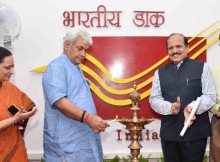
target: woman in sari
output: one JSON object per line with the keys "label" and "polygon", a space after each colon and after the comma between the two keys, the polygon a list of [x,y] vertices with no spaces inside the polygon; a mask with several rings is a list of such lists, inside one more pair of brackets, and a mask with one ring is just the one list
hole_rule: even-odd
{"label": "woman in sari", "polygon": [[[29,117],[33,116],[37,111],[37,109],[33,101],[23,92],[13,84],[9,82],[10,78],[14,71],[14,60],[11,52],[3,47],[0,47],[0,162],[28,162],[27,154],[22,134],[19,130],[19,124],[26,123]],[[8,111],[8,108],[13,105],[16,106],[19,111],[13,115]]]}

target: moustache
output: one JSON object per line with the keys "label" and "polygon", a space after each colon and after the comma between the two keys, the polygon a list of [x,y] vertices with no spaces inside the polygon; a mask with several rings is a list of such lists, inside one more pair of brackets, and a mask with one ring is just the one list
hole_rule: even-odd
{"label": "moustache", "polygon": [[171,54],[171,56],[177,55],[181,55],[181,53],[175,53]]}

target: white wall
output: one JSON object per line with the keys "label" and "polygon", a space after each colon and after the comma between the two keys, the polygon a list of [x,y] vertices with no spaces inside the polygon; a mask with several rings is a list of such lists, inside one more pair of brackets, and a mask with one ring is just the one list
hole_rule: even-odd
{"label": "white wall", "polygon": [[[36,103],[39,109],[37,115],[31,119],[28,125],[25,136],[25,140],[28,152],[31,158],[40,157],[42,153],[43,129],[43,124],[44,102],[41,84],[42,74],[32,73],[29,70],[48,64],[51,60],[59,55],[62,50],[62,39],[68,28],[63,26],[62,22],[63,20],[62,13],[66,10],[76,10],[81,11],[96,10],[99,5],[104,5],[109,10],[124,11],[121,20],[121,28],[110,28],[106,29],[98,28],[89,28],[90,33],[94,36],[166,36],[173,32],[178,32],[183,33],[187,36],[193,36],[207,27],[220,19],[220,0],[214,0],[210,1],[204,0],[166,0],[140,0],[136,1],[128,0],[95,0],[91,1],[83,0],[67,0],[63,1],[57,0],[22,0],[22,2],[17,0],[0,0],[0,2],[5,4],[14,9],[20,17],[22,29],[19,38],[14,43],[13,49],[15,60],[15,73],[12,79],[13,82],[30,96]],[[138,28],[131,24],[132,14],[134,10],[148,10],[165,11],[165,24],[159,28]],[[118,143],[115,129],[125,129],[122,125],[115,123],[102,134],[104,153],[107,154],[129,153],[128,146],[130,142],[122,140]],[[144,153],[150,153],[156,156],[160,155],[161,149],[159,140],[156,141],[150,140],[141,142],[144,147],[141,151]],[[220,48],[217,41],[207,52],[207,62],[212,66],[219,64],[220,56]],[[159,132],[160,120],[146,126],[148,130]],[[219,22],[214,28],[220,28]],[[218,31],[215,37],[220,33]]]}

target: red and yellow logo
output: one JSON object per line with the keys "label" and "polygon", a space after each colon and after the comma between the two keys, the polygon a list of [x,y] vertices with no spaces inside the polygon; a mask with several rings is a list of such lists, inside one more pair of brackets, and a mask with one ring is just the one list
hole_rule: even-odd
{"label": "red and yellow logo", "polygon": [[[86,78],[91,84],[91,88],[98,114],[104,119],[113,119],[117,114],[119,118],[124,117],[128,118],[132,116],[130,109],[131,103],[130,96],[134,82],[137,86],[137,90],[141,97],[139,104],[140,109],[139,114],[140,117],[150,118],[155,117],[155,118],[160,117],[150,107],[148,99],[150,94],[154,72],[161,66],[167,64],[169,60],[166,49],[166,37],[157,36],[159,37],[143,36],[144,37],[137,36],[129,37],[113,36],[115,37],[93,37],[93,46],[87,55],[85,61],[80,65],[84,73]],[[200,36],[209,30],[219,22],[216,22],[193,37],[189,38],[190,49],[188,55],[191,58],[206,61],[206,50],[211,46],[218,41],[218,36],[208,42],[207,39],[219,32],[219,28],[208,33],[205,37]],[[44,66],[31,71],[35,72],[43,72],[47,66]]]}

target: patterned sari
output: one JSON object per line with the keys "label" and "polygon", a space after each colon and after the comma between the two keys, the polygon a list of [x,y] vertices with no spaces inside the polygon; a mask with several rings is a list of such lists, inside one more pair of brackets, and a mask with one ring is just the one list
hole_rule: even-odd
{"label": "patterned sari", "polygon": [[[28,162],[27,154],[23,138],[19,130],[19,126],[16,124],[5,129],[0,132],[0,162]],[[2,86],[0,88],[0,121],[11,117],[11,115],[8,111],[8,107],[12,105],[13,104],[17,107],[19,108],[23,107],[27,111],[33,108],[34,104],[32,100],[24,93],[14,85],[12,83],[5,81],[6,82],[2,82]]]}

